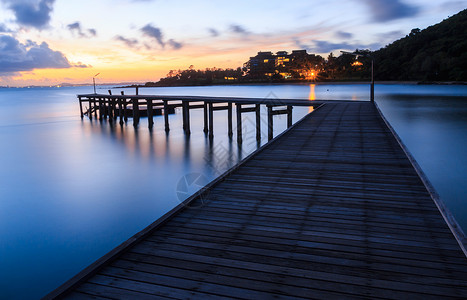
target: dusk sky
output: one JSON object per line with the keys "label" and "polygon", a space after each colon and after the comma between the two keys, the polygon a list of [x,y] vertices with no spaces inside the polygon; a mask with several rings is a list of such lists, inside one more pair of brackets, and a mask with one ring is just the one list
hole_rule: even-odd
{"label": "dusk sky", "polygon": [[417,0],[372,0],[282,1],[242,0],[236,1],[178,0],[0,0],[0,85],[22,86],[27,85],[55,85],[63,82],[78,83],[91,83],[94,75],[99,72],[98,82],[137,82],[156,81],[167,74],[170,69],[185,69],[192,65],[198,70],[208,67],[235,68],[240,66],[259,51],[272,51],[302,49],[326,57],[331,51],[338,56],[340,50],[370,49],[376,50],[406,35],[414,28],[422,29],[439,22],[467,7],[467,0],[456,1],[444,0],[435,1]]}

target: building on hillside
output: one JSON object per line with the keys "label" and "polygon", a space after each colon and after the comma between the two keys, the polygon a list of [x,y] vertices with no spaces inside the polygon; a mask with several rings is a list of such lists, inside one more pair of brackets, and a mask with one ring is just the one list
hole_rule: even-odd
{"label": "building on hillside", "polygon": [[303,80],[314,80],[318,74],[323,68],[324,60],[321,56],[317,56],[313,54],[308,54],[306,50],[293,50],[290,54],[286,51],[279,51],[274,54],[270,51],[266,52],[259,52],[255,57],[250,57],[249,61],[244,64],[244,67],[248,75],[252,79],[258,79],[262,80],[267,79]]}

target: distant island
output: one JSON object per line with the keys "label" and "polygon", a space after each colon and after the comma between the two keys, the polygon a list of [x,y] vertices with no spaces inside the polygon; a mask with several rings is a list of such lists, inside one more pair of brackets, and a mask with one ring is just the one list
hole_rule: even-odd
{"label": "distant island", "polygon": [[424,83],[437,82],[467,82],[467,9],[439,23],[422,30],[415,28],[405,37],[392,43],[381,49],[374,51],[358,49],[354,52],[362,55],[358,56],[344,53],[337,57],[330,53],[326,59],[319,55],[310,54],[305,50],[294,50],[290,53],[282,50],[276,53],[268,52],[258,52],[256,56],[250,58],[243,66],[233,69],[207,68],[203,70],[197,70],[192,66],[185,70],[170,70],[166,77],[162,78],[157,82],[148,82],[143,85],[134,84],[126,87],[191,86],[213,85],[221,84],[281,83],[304,82],[359,81],[370,79],[371,70],[371,57],[375,62],[374,71],[376,80],[383,81],[419,81]]}

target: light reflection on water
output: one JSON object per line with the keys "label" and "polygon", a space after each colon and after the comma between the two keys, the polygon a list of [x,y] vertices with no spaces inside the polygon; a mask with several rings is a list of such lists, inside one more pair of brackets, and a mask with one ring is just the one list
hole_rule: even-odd
{"label": "light reflection on water", "polygon": [[[2,166],[0,172],[0,298],[37,298],[47,293],[179,203],[176,187],[185,174],[196,172],[211,180],[260,146],[255,140],[254,114],[243,114],[244,134],[242,148],[238,147],[235,134],[231,142],[227,137],[227,111],[215,112],[214,139],[211,143],[203,132],[203,110],[191,110],[191,136],[187,139],[182,130],[181,114],[170,115],[171,133],[165,134],[163,116],[154,117],[154,131],[147,130],[147,120],[143,118],[139,127],[135,130],[130,122],[122,127],[85,119],[81,122],[75,94],[90,93],[91,87],[54,89],[0,89],[0,154]],[[376,98],[383,111],[462,225],[467,224],[464,181],[467,165],[466,99],[454,96],[467,95],[466,87],[416,86],[392,86],[376,85]],[[296,98],[309,99],[369,99],[369,85],[313,85],[230,86],[165,88],[141,89],[140,93],[219,96]],[[275,116],[275,135],[286,128],[286,116]],[[308,108],[295,107],[293,113],[295,122],[308,112]],[[263,116],[261,145],[267,141],[267,128]],[[26,281],[29,289],[22,288]]]}

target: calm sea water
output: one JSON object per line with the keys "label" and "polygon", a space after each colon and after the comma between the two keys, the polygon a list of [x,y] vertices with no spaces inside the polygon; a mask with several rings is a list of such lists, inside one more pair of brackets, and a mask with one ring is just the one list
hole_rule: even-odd
{"label": "calm sea water", "polygon": [[[0,299],[39,298],[55,288],[101,256],[155,220],[200,187],[183,185],[188,176],[201,176],[207,183],[266,142],[267,135],[263,124],[263,141],[258,144],[255,139],[254,116],[244,115],[244,141],[241,147],[227,137],[226,112],[215,112],[215,138],[211,143],[202,131],[202,110],[194,110],[191,115],[192,133],[188,139],[183,133],[180,111],[170,116],[171,130],[167,136],[163,129],[163,117],[156,117],[154,130],[149,132],[145,118],[136,131],[130,123],[122,127],[79,118],[76,94],[93,92],[91,87],[73,88],[0,89],[0,277]],[[385,115],[411,151],[463,228],[467,228],[467,211],[465,178],[467,171],[467,86],[376,85],[376,98]],[[264,98],[347,99],[362,100],[368,98],[368,85],[264,85],[260,86],[228,86],[161,88],[142,89],[141,94],[158,94],[255,97]],[[286,117],[275,118],[275,135],[286,129]],[[308,113],[309,108],[294,108],[294,122]]]}

